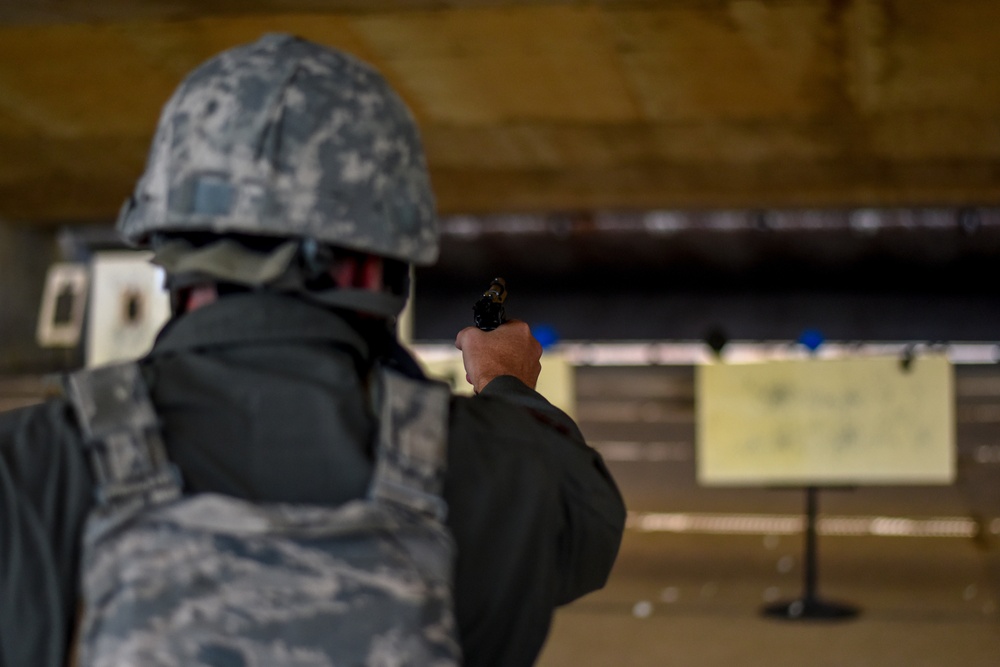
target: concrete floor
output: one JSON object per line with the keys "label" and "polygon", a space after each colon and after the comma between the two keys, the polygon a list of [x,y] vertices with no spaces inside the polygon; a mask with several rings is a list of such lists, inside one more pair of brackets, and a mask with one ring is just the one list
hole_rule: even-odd
{"label": "concrete floor", "polygon": [[541,667],[599,666],[782,667],[820,666],[995,667],[1000,664],[1000,619],[997,612],[996,582],[990,581],[985,552],[971,540],[956,538],[856,537],[824,537],[820,539],[819,597],[857,607],[860,613],[853,620],[831,621],[775,620],[760,613],[765,603],[796,598],[802,593],[801,539],[796,536],[734,536],[646,533],[629,530],[608,587],[560,610],[540,663]]}

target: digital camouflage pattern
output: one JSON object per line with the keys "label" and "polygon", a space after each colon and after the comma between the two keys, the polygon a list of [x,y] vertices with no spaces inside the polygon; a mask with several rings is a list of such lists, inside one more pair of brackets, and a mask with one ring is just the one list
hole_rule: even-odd
{"label": "digital camouflage pattern", "polygon": [[[417,382],[385,370],[382,377],[378,455],[369,497],[334,508],[283,504],[257,504],[217,494],[199,494],[159,503],[114,500],[99,507],[89,519],[85,532],[82,580],[85,611],[79,650],[80,664],[86,667],[150,666],[155,667],[359,666],[380,667],[445,667],[461,664],[451,594],[454,547],[443,521],[445,506],[440,496],[445,462],[449,390],[438,383]],[[87,402],[90,370],[78,372],[74,402]],[[140,397],[133,410],[144,413],[142,392],[123,386],[118,394]],[[135,423],[119,411],[120,423]]]}
{"label": "digital camouflage pattern", "polygon": [[163,109],[144,173],[119,215],[118,228],[125,240],[141,246],[156,232],[209,232],[309,238],[337,246],[419,264],[433,264],[438,253],[435,205],[418,128],[406,105],[375,69],[350,55],[290,35],[269,34],[252,44],[233,48],[214,57],[189,74]]}
{"label": "digital camouflage pattern", "polygon": [[156,503],[174,499],[180,495],[177,470],[167,459],[155,413],[137,364],[115,364],[69,375],[66,382],[66,392],[74,407],[88,451],[92,471],[97,484],[98,500],[103,505],[118,507],[124,503],[139,506],[145,503]]}

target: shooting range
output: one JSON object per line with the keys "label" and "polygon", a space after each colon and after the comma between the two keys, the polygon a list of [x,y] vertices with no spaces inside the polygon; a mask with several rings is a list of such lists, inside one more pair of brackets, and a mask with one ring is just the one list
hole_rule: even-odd
{"label": "shooting range", "polygon": [[[557,610],[537,667],[864,667],[996,667],[1000,660],[1000,175],[1000,3],[995,0],[323,0],[144,0],[13,0],[0,3],[0,408],[17,409],[45,399],[65,371],[145,354],[169,312],[158,271],[116,235],[115,220],[143,171],[161,107],[187,72],[212,55],[270,32],[290,33],[350,52],[381,71],[412,112],[420,131],[438,216],[440,244],[438,263],[413,269],[411,304],[397,325],[400,336],[429,374],[470,395],[454,336],[473,322],[473,304],[497,275],[507,280],[507,315],[556,334],[546,346],[538,389],[569,414],[618,486],[630,514],[614,568],[604,588]],[[566,452],[538,452],[554,467]]]}

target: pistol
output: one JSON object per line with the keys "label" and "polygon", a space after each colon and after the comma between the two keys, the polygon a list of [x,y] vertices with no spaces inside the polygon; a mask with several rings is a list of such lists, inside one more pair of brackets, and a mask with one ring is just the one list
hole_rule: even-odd
{"label": "pistol", "polygon": [[485,292],[473,306],[475,326],[484,331],[492,331],[507,321],[504,305],[507,295],[507,289],[504,279],[498,277],[493,280]]}

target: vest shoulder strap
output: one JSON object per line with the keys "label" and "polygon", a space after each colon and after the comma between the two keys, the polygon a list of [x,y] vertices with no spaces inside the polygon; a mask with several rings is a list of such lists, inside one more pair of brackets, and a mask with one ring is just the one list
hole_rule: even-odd
{"label": "vest shoulder strap", "polygon": [[164,502],[180,496],[181,484],[176,468],[168,461],[155,410],[138,364],[134,362],[124,362],[78,371],[66,376],[66,394],[74,408],[83,436],[96,486],[98,505],[106,507],[141,502],[147,504]]}
{"label": "vest shoulder strap", "polygon": [[446,470],[450,390],[444,383],[412,379],[392,370],[384,369],[380,373],[381,400],[379,406],[379,425],[375,473],[369,491],[370,497],[380,501],[400,505],[444,520],[448,508],[442,497],[444,474]]}

